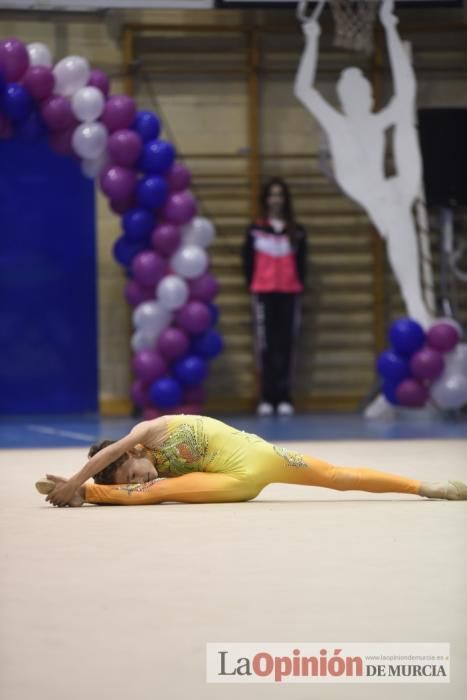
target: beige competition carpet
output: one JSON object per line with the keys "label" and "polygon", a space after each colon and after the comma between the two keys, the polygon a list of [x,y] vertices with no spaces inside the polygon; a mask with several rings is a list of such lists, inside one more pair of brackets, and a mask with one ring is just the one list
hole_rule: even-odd
{"label": "beige competition carpet", "polygon": [[[465,700],[467,696],[467,502],[429,501],[416,496],[334,491],[312,487],[270,485],[253,503],[194,505],[173,504],[139,507],[89,507],[58,509],[48,506],[34,488],[34,481],[47,471],[68,476],[85,462],[85,449],[0,451],[1,501],[1,558],[0,697],[4,700],[271,700],[289,700],[387,700]],[[275,684],[222,685],[205,683],[206,642],[278,642],[337,641],[448,642],[451,646],[451,682],[447,684]],[[467,479],[467,440],[283,443],[339,465],[372,467],[426,480]]]}

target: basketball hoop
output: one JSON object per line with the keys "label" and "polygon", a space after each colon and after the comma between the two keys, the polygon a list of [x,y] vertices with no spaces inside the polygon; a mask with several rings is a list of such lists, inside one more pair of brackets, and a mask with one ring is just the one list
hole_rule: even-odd
{"label": "basketball hoop", "polygon": [[[379,0],[329,0],[334,20],[335,28],[334,43],[336,47],[371,53],[373,48],[373,28]],[[317,21],[326,0],[320,0],[311,15],[307,15],[308,0],[300,0],[297,7],[297,18],[302,22]]]}

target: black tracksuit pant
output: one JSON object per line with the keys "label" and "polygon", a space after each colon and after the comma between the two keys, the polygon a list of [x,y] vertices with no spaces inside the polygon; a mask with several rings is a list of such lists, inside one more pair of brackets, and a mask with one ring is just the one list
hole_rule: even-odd
{"label": "black tracksuit pant", "polygon": [[272,292],[253,294],[253,319],[257,361],[260,378],[260,397],[262,401],[266,401],[275,405],[281,402],[292,402],[291,394],[292,374],[295,356],[295,346],[300,322],[301,302],[301,294],[293,293]]}

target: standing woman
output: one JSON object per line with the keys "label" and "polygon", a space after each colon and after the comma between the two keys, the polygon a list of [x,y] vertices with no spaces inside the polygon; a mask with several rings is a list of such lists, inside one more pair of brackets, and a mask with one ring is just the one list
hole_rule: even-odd
{"label": "standing woman", "polygon": [[306,230],[295,221],[290,192],[286,183],[281,178],[273,178],[264,185],[261,197],[261,217],[249,226],[242,250],[243,268],[249,290],[252,295],[253,319],[257,362],[260,378],[260,398],[257,409],[258,415],[271,415],[276,408],[279,415],[292,415],[294,411],[291,388],[295,349],[299,326],[302,295],[305,283],[306,267]]}

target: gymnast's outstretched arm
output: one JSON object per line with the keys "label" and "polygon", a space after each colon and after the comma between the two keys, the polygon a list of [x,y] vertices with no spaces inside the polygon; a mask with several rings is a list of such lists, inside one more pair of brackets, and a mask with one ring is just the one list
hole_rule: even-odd
{"label": "gymnast's outstretched arm", "polygon": [[66,482],[58,484],[52,492],[48,495],[47,500],[56,505],[65,505],[70,501],[74,494],[84,483],[121,456],[135,447],[139,443],[150,445],[157,435],[167,429],[164,417],[149,421],[145,421],[138,424],[126,436],[96,453],[83,467]]}

